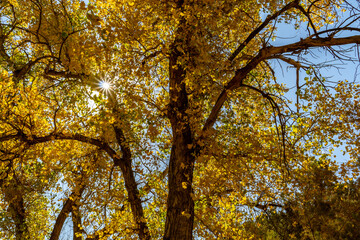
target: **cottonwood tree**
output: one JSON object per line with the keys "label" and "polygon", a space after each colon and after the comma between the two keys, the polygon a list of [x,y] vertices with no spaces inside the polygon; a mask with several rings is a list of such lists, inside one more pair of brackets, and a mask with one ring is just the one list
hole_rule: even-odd
{"label": "cottonwood tree", "polygon": [[359,234],[355,229],[360,225],[358,220],[359,208],[358,200],[359,190],[358,186],[359,179],[355,181],[348,179],[346,183],[337,184],[340,179],[336,168],[330,166],[327,161],[315,160],[307,170],[306,174],[308,178],[303,178],[299,181],[298,188],[298,193],[296,197],[284,199],[281,211],[274,212],[269,209],[266,210],[266,214],[257,216],[257,223],[261,222],[261,227],[256,227],[254,222],[249,221],[245,224],[248,231],[253,231],[253,235],[258,239],[355,239],[359,238]]}
{"label": "cottonwood tree", "polygon": [[[354,60],[351,53],[360,42],[357,3],[330,0],[296,1],[267,0],[259,1],[159,1],[145,0],[139,1],[5,0],[1,2],[0,47],[1,74],[0,93],[1,98],[0,121],[1,182],[2,200],[1,236],[10,239],[59,239],[67,218],[71,216],[74,239],[105,239],[109,238],[136,239],[194,239],[241,239],[253,237],[244,225],[269,209],[283,206],[284,196],[293,197],[306,174],[302,174],[314,159],[331,159],[331,151],[324,153],[324,149],[345,142],[352,156],[356,156],[358,143],[357,96],[360,87],[354,83],[338,82],[330,84],[316,65],[312,65],[309,55],[314,49],[320,49],[343,61]],[[297,87],[294,108],[286,97],[288,86],[276,81],[274,66],[278,61],[297,69],[297,75],[287,78],[288,83]],[[307,30],[301,39],[275,46],[271,45],[278,34],[278,22]],[[299,79],[299,71],[307,71],[307,79]]]}

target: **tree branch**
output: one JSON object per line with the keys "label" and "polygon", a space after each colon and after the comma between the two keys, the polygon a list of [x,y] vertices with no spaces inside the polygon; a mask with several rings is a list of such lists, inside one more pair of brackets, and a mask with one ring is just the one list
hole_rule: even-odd
{"label": "tree branch", "polygon": [[214,125],[222,106],[227,99],[228,91],[232,91],[235,90],[241,86],[243,81],[247,76],[248,73],[257,67],[258,64],[264,60],[280,56],[281,54],[293,52],[294,53],[300,52],[307,49],[315,47],[324,47],[337,46],[349,44],[360,44],[360,35],[355,36],[340,38],[333,38],[329,37],[323,38],[318,38],[314,39],[309,37],[300,41],[290,44],[277,47],[273,47],[273,46],[262,48],[254,58],[248,62],[248,64],[242,68],[236,71],[235,75],[228,83],[220,94],[216,102],[213,107],[209,116],[205,123],[202,131],[205,132]]}
{"label": "tree branch", "polygon": [[294,0],[296,1],[291,2],[283,7],[283,8],[276,12],[272,15],[268,15],[262,24],[252,32],[250,34],[246,39],[245,41],[241,43],[239,47],[232,53],[228,60],[230,62],[232,62],[245,47],[249,42],[273,20],[277,18],[278,16],[287,11],[298,6],[299,2],[299,0]]}
{"label": "tree branch", "polygon": [[[125,182],[125,186],[128,193],[129,200],[134,218],[134,219],[138,226],[138,231],[140,239],[150,239],[149,231],[146,222],[144,222],[144,214],[139,193],[131,164],[132,160],[131,156],[131,152],[122,130],[114,125],[115,135],[123,153],[123,157],[121,157],[106,143],[100,140],[92,138],[79,134],[52,133],[46,136],[39,137],[33,135],[29,136],[19,130],[17,135],[3,136],[2,139],[8,140],[17,138],[30,146],[41,143],[57,140],[74,140],[91,144],[98,147],[109,155],[113,160],[115,166],[119,166],[122,172]],[[50,240],[56,240],[62,225],[66,218],[67,214],[71,211],[71,207],[68,207],[74,205],[71,201],[67,201],[64,206],[61,215],[59,215],[59,221],[53,231],[54,237],[50,238]]]}
{"label": "tree branch", "polygon": [[72,192],[64,204],[57,218],[50,237],[50,240],[58,240],[59,237],[65,221],[68,216],[68,215],[73,209],[73,205],[74,207],[79,199],[80,199],[83,192],[85,188],[85,184],[81,183],[80,185],[80,189],[77,191]]}

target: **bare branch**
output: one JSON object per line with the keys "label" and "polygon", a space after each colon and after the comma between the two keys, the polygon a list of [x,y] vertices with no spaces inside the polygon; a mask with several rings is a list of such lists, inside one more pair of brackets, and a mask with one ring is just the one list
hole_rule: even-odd
{"label": "bare branch", "polygon": [[279,59],[295,67],[296,69],[301,68],[306,68],[308,67],[301,64],[301,63],[291,58],[286,57],[282,55],[278,55],[280,56],[275,56],[272,58],[267,58],[270,59]]}
{"label": "bare branch", "polygon": [[272,15],[268,15],[262,24],[252,32],[250,34],[246,39],[245,41],[241,43],[239,47],[232,53],[228,60],[230,62],[232,62],[245,47],[254,37],[268,25],[271,21],[275,19],[283,13],[291,9],[292,8],[297,7],[299,3],[299,0],[294,0],[296,1],[291,2],[283,7],[283,8],[276,12]]}
{"label": "bare branch", "polygon": [[258,64],[264,60],[280,56],[281,54],[293,52],[299,53],[300,52],[307,49],[317,47],[324,47],[337,46],[349,44],[360,44],[360,35],[355,35],[355,36],[340,38],[333,38],[329,37],[325,38],[318,38],[314,39],[309,37],[300,41],[290,44],[277,47],[272,46],[268,47],[262,48],[259,52],[247,65],[240,69],[236,71],[235,75],[228,83],[220,94],[216,102],[213,107],[211,112],[203,128],[203,132],[206,132],[215,123],[222,106],[227,99],[228,91],[232,91],[242,86],[242,82],[247,76],[250,71],[256,68]]}

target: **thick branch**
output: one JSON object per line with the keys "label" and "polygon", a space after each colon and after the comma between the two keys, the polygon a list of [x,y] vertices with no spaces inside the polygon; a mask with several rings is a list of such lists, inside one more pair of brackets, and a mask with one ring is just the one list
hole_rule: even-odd
{"label": "thick branch", "polygon": [[269,59],[282,54],[292,52],[299,52],[310,48],[319,47],[326,47],[343,45],[350,44],[360,44],[360,34],[355,36],[340,38],[333,38],[329,37],[325,38],[318,38],[314,39],[309,37],[298,42],[282,46],[276,47],[267,47],[263,48],[259,51],[258,55],[253,58],[247,65],[237,71],[235,75],[228,83],[225,88],[220,94],[203,128],[203,132],[207,131],[210,128],[214,125],[218,116],[222,106],[227,98],[227,91],[231,91],[239,88],[249,72],[256,68],[258,64],[264,60]]}
{"label": "thick branch", "polygon": [[64,204],[57,218],[52,232],[50,238],[50,240],[58,240],[65,221],[68,216],[68,215],[79,200],[85,188],[85,184],[81,184],[79,190],[77,191],[72,192],[71,194]]}
{"label": "thick branch", "polygon": [[15,78],[19,79],[24,78],[27,73],[29,73],[29,72],[34,65],[42,60],[50,58],[54,58],[55,57],[51,56],[45,55],[47,56],[38,57],[37,59],[30,61],[26,64],[19,68],[14,69],[14,74]]}
{"label": "thick branch", "polygon": [[228,60],[230,62],[232,62],[238,55],[246,46],[252,39],[256,37],[256,35],[266,27],[270,22],[278,17],[278,16],[287,11],[298,6],[299,2],[299,0],[294,0],[296,1],[291,2],[283,7],[283,8],[276,12],[272,15],[268,15],[262,24],[252,32],[250,34],[246,39],[245,41],[241,43],[239,47],[232,53]]}
{"label": "thick branch", "polygon": [[360,35],[357,35],[348,37],[340,38],[334,38],[330,37],[320,38],[311,38],[309,37],[298,42],[291,44],[282,46],[274,47],[268,47],[263,49],[265,58],[269,58],[271,56],[278,54],[284,54],[282,53],[301,51],[307,49],[315,47],[326,47],[343,45],[350,44],[360,44]]}
{"label": "thick branch", "polygon": [[50,69],[46,69],[45,74],[51,76],[60,77],[71,78],[80,79],[80,80],[86,77],[89,77],[84,74],[75,74],[70,72],[62,71],[57,71]]}
{"label": "thick branch", "polygon": [[121,128],[120,128],[115,125],[113,125],[117,141],[121,148],[122,154],[123,152],[122,161],[117,162],[122,172],[124,179],[125,183],[125,187],[128,193],[128,197],[135,223],[136,223],[139,237],[142,240],[149,240],[150,238],[149,230],[145,220],[145,218],[137,185],[132,168],[132,161],[131,150],[123,132]]}
{"label": "thick branch", "polygon": [[129,162],[133,161],[132,160],[131,151],[129,146],[127,142],[126,141],[125,136],[121,128],[120,128],[115,125],[113,125],[113,126],[115,133],[116,139],[121,148],[122,154],[123,152],[123,157],[124,161]]}
{"label": "thick branch", "polygon": [[[20,131],[17,135],[3,136],[2,140],[8,140],[17,138],[30,145],[38,144],[55,140],[74,140],[91,144],[98,147],[109,155],[114,160],[114,165],[119,166],[123,174],[125,182],[125,186],[129,196],[129,200],[134,217],[134,219],[138,226],[139,235],[140,239],[150,239],[149,231],[145,221],[144,223],[144,215],[138,190],[131,164],[132,164],[131,152],[122,130],[114,125],[116,137],[123,153],[123,157],[118,156],[114,149],[113,149],[106,143],[100,140],[92,138],[79,134],[75,134],[53,133],[46,136],[39,137],[37,136],[28,136]],[[71,211],[72,202],[67,201],[64,206],[62,212],[59,216],[59,227],[54,228],[54,237],[50,240],[55,240],[61,230],[63,222],[66,218],[67,214]]]}
{"label": "thick branch", "polygon": [[83,232],[82,227],[81,229],[82,224],[81,219],[81,215],[80,211],[79,206],[78,204],[74,204],[73,208],[72,209],[72,213],[73,231],[73,240],[82,240],[82,236],[81,236]]}
{"label": "thick branch", "polygon": [[117,154],[115,150],[111,148],[108,144],[100,140],[92,138],[79,134],[78,134],[76,134],[53,133],[46,136],[41,137],[21,135],[21,140],[22,140],[30,145],[34,145],[40,143],[42,143],[55,140],[76,140],[82,142],[91,144],[98,147],[103,150],[113,159],[115,163],[122,160]]}
{"label": "thick branch", "polygon": [[14,134],[10,135],[5,135],[1,137],[0,138],[0,142],[4,142],[9,140],[16,139],[20,137],[20,134]]}

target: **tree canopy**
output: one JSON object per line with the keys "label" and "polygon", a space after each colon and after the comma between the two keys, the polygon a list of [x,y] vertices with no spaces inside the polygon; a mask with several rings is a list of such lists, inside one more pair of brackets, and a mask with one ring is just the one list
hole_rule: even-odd
{"label": "tree canopy", "polygon": [[[359,98],[360,88],[355,79],[327,78],[323,73],[330,67],[337,67],[321,60],[316,64],[314,51],[318,49],[340,63],[358,62],[360,37],[358,2],[331,0],[164,0],[88,0],[2,0],[0,7],[0,238],[5,239],[87,239],[172,239],[358,239],[359,215]],[[294,33],[301,31],[301,38],[286,39],[279,44],[276,40],[281,31],[280,24],[290,26]],[[342,145],[349,157],[342,165],[334,160],[334,149]],[[296,74],[278,80],[278,65],[295,69]]]}

